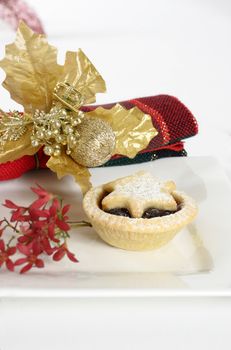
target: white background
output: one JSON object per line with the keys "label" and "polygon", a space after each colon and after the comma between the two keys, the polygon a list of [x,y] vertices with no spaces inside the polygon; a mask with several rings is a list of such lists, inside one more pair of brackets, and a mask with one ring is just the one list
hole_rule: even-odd
{"label": "white background", "polygon": [[[227,0],[124,0],[86,0],[82,1],[78,0],[52,1],[28,0],[44,23],[44,27],[51,43],[57,46],[60,53],[59,57],[61,61],[66,50],[75,50],[81,47],[86,53],[106,80],[108,93],[98,96],[98,102],[105,102],[164,93],[175,95],[189,107],[199,121],[200,131],[198,136],[187,141],[187,148],[190,155],[207,155],[211,153],[220,157],[224,164],[227,159],[231,161],[230,143],[231,137],[231,125],[230,88],[231,72],[230,68],[231,56],[230,42],[231,22],[231,2]],[[6,109],[15,105],[4,90],[0,89],[2,105]],[[1,34],[4,40],[0,40],[0,53],[2,52],[6,41],[12,40],[14,36]],[[0,73],[0,80],[4,74]]]}
{"label": "white background", "polygon": [[[222,163],[229,176],[231,176],[231,108],[230,104],[231,52],[231,2],[227,0],[135,0],[131,1],[119,0],[77,0],[53,1],[31,0],[27,2],[38,12],[50,41],[59,48],[61,61],[66,50],[76,50],[79,46],[83,49],[106,80],[108,93],[98,97],[98,103],[164,93],[175,95],[189,107],[199,121],[200,131],[199,135],[187,141],[186,148],[190,155],[216,155]],[[159,349],[230,349],[231,304],[229,299],[201,299],[155,299],[59,300],[1,300],[0,305],[0,350],[41,349]],[[0,55],[2,56],[5,43],[11,41],[14,35],[0,22]],[[2,109],[6,109],[16,107],[2,87],[0,91]],[[0,72],[0,80],[5,75]]]}

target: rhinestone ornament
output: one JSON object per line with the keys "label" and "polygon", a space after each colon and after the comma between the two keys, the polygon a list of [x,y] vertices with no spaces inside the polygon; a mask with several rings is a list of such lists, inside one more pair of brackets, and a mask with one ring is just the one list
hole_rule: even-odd
{"label": "rhinestone ornament", "polygon": [[49,156],[53,156],[57,157],[61,155],[62,151],[65,151],[67,155],[71,156],[78,164],[88,167],[93,167],[101,165],[111,158],[115,145],[115,136],[113,131],[109,124],[98,118],[89,118],[78,108],[84,103],[84,98],[74,87],[67,83],[58,83],[55,88],[53,93],[54,99],[54,104],[49,113],[37,110],[34,114],[33,121],[34,125],[31,140],[32,146],[44,145],[44,153]]}

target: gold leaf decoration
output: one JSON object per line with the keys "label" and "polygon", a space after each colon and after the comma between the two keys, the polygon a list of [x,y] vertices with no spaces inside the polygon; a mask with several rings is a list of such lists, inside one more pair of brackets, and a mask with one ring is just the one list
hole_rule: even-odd
{"label": "gold leaf decoration", "polygon": [[101,92],[106,92],[106,87],[105,82],[99,73],[96,69],[91,62],[83,52],[80,48],[77,52],[73,52],[67,51],[66,56],[65,63],[63,69],[63,73],[59,80],[59,81],[63,81],[67,82],[73,86],[82,94],[83,98],[83,103],[87,104],[92,103],[96,101],[95,94]]}
{"label": "gold leaf decoration", "polygon": [[44,35],[34,33],[24,22],[21,22],[18,29],[15,42],[6,46],[6,51],[5,58],[0,61],[0,66],[5,70],[6,76],[3,85],[10,93],[12,99],[24,106],[25,112],[32,113],[37,109],[41,109],[47,112],[50,108],[52,103],[52,94],[58,78],[62,73],[62,67],[57,64],[57,51],[55,47],[49,45]]}
{"label": "gold leaf decoration", "polygon": [[97,108],[93,111],[86,113],[87,116],[99,118],[109,123],[113,130],[115,134],[116,138],[116,144],[114,154],[124,155],[130,158],[134,158],[138,152],[146,148],[153,137],[157,135],[157,130],[153,126],[151,116],[142,112],[141,110],[136,107],[128,110],[119,104],[117,104],[110,109],[105,109],[101,107]]}
{"label": "gold leaf decoration", "polygon": [[38,151],[41,146],[37,147],[32,147],[31,142],[31,138],[32,126],[29,126],[27,132],[23,135],[21,136],[19,140],[15,141],[8,141],[4,147],[4,151],[0,153],[0,163],[4,163],[9,161],[13,161],[22,157],[26,155],[33,155]]}
{"label": "gold leaf decoration", "polygon": [[4,149],[4,144],[9,141],[15,141],[19,139],[27,131],[27,127],[28,125],[33,123],[32,119],[30,115],[25,115],[22,117],[21,113],[15,111],[8,113],[6,113],[0,109],[0,153],[3,147]]}
{"label": "gold leaf decoration", "polygon": [[[6,76],[3,85],[10,93],[13,99],[24,106],[25,112],[21,122],[20,113],[12,115],[1,112],[0,123],[0,144],[1,148],[0,163],[18,159],[25,155],[34,155],[40,147],[44,145],[44,152],[51,157],[46,164],[51,170],[57,173],[58,178],[72,174],[84,193],[91,187],[89,170],[85,167],[101,164],[101,156],[103,161],[109,158],[111,153],[124,155],[133,159],[138,152],[147,147],[150,141],[158,133],[153,126],[151,117],[135,107],[129,110],[125,109],[119,103],[109,110],[99,107],[89,113],[83,113],[79,108],[84,104],[95,102],[96,93],[106,91],[105,82],[99,73],[81,49],[77,52],[67,52],[64,66],[57,65],[57,51],[55,47],[49,45],[44,35],[35,33],[21,21],[18,29],[15,42],[6,46],[5,58],[0,62],[0,66],[5,70]],[[94,153],[94,163],[87,158],[86,147],[78,147],[78,142],[85,142],[83,146],[87,146],[90,154]],[[84,133],[92,139],[95,148],[99,150],[97,154],[83,135]],[[87,122],[86,116],[91,118],[98,117],[98,123]],[[111,146],[105,157],[102,151],[110,146],[107,142],[111,141]],[[77,147],[74,158],[72,152]],[[106,122],[103,128],[102,121]],[[80,157],[77,157],[79,151]],[[79,162],[85,166],[81,166]]]}
{"label": "gold leaf decoration", "polygon": [[87,192],[90,188],[91,187],[90,178],[90,173],[87,168],[84,167],[78,164],[67,155],[63,153],[58,157],[50,157],[46,165],[54,172],[56,173],[58,178],[60,179],[66,175],[70,175],[74,176],[75,180],[80,186],[83,193],[83,194]]}

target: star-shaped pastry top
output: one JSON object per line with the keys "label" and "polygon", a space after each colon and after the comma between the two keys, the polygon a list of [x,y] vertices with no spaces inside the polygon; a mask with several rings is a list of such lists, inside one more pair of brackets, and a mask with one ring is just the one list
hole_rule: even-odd
{"label": "star-shaped pastry top", "polygon": [[177,210],[177,204],[174,198],[171,194],[176,188],[174,181],[160,181],[156,179],[148,172],[141,171],[131,176],[128,176],[114,181],[104,185],[104,190],[110,193],[102,199],[102,210],[107,211],[116,208],[127,208],[133,218],[141,218],[145,210],[149,208],[156,208],[156,209],[173,211]]}

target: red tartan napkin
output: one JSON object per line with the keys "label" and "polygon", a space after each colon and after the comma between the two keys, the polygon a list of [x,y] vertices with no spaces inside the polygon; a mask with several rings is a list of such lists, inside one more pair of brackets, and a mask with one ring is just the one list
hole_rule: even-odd
{"label": "red tartan napkin", "polygon": [[[145,161],[152,160],[162,157],[171,156],[181,156],[186,154],[182,140],[195,135],[198,133],[198,125],[196,120],[192,114],[185,105],[180,102],[177,98],[167,95],[159,95],[140,98],[119,102],[124,108],[129,109],[135,106],[152,117],[153,125],[158,131],[158,135],[151,140],[148,147],[142,151],[133,159],[129,159],[123,156],[117,155],[114,156],[105,164],[109,166],[116,165],[132,164]],[[36,168],[45,168],[48,157],[44,154],[41,148],[35,156],[25,156],[12,162],[8,162],[0,165],[0,180],[6,180],[20,177],[23,173]],[[82,111],[90,111],[99,106],[82,107]],[[112,108],[115,103],[103,105],[104,108]]]}

